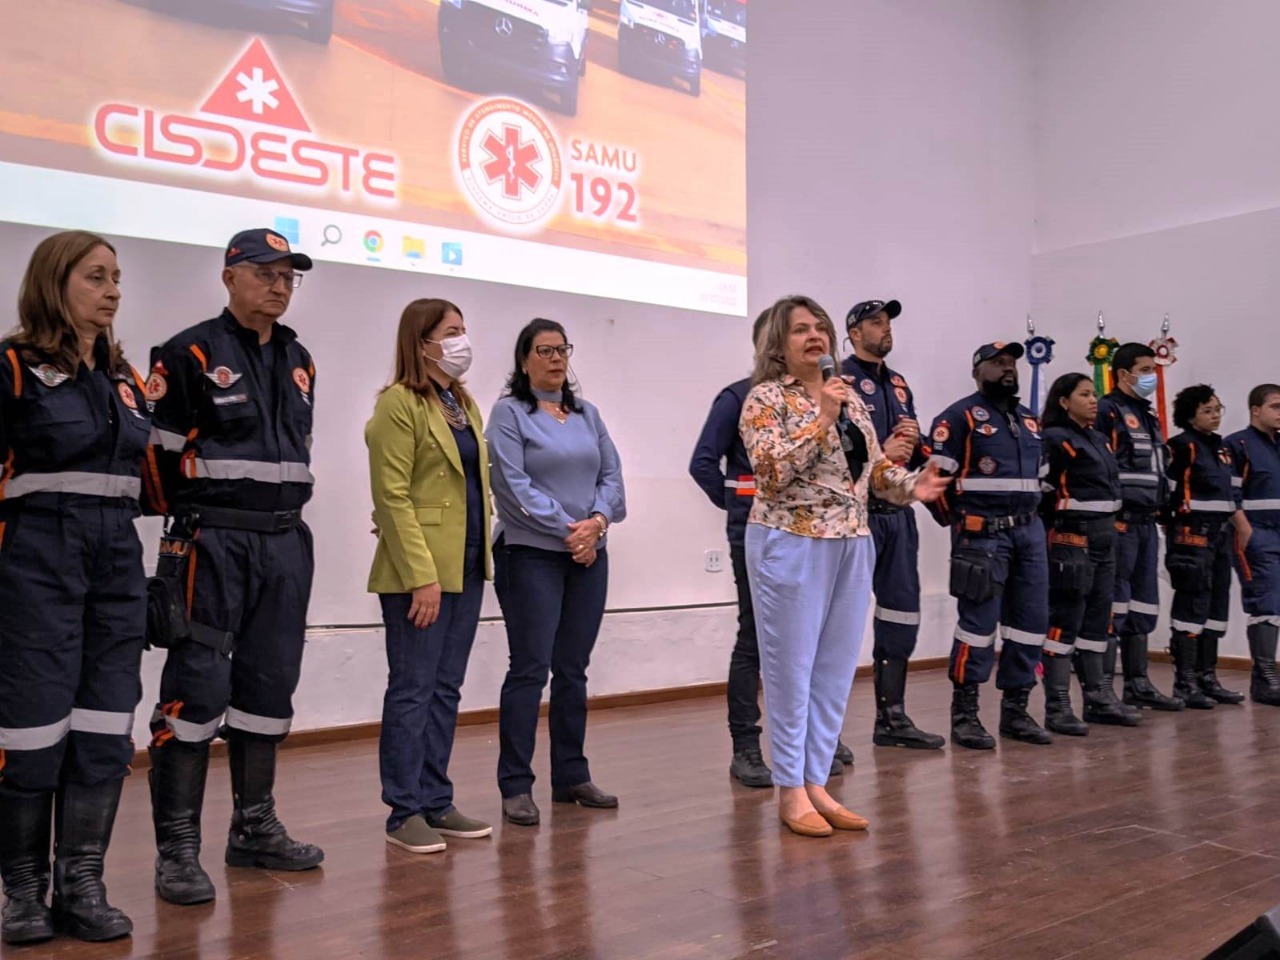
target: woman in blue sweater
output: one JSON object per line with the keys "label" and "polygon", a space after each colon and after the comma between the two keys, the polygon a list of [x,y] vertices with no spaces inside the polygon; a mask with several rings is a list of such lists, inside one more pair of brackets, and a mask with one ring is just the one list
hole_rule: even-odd
{"label": "woman in blue sweater", "polygon": [[542,693],[552,673],[549,712],[553,801],[611,808],[618,800],[593,785],[584,751],[587,706],[586,671],[605,609],[608,574],[606,531],[625,517],[625,497],[619,457],[595,407],[577,397],[568,379],[568,360],[573,350],[560,323],[536,318],[522,330],[516,342],[514,367],[505,393],[491,412],[486,433],[492,467],[491,485],[500,521],[494,544],[495,586],[508,634],[510,662],[500,698],[500,753],[498,776],[505,820],[518,825],[536,825],[541,817],[532,797],[532,762]]}

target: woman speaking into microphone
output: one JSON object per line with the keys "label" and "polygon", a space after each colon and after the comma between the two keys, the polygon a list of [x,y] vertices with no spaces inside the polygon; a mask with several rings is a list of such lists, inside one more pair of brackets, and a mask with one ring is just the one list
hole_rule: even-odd
{"label": "woman speaking into microphone", "polygon": [[932,465],[915,472],[895,464],[908,459],[914,439],[896,435],[881,450],[868,411],[842,378],[829,376],[837,333],[827,313],[808,296],[782,298],[771,308],[756,345],[754,385],[745,402],[739,424],[755,473],[757,491],[744,543],[760,645],[761,665],[775,781],[780,787],[779,817],[793,832],[806,836],[828,836],[836,829],[863,830],[869,822],[844,808],[825,789],[860,651],[871,592],[874,551],[868,524],[868,489],[896,504],[937,500],[949,483]]}

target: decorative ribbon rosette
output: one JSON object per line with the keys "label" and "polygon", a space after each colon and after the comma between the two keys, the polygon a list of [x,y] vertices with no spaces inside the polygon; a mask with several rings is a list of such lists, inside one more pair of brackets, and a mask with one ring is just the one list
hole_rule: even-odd
{"label": "decorative ribbon rosette", "polygon": [[1175,338],[1169,336],[1169,315],[1165,314],[1161,328],[1161,336],[1149,342],[1149,346],[1155,353],[1157,384],[1157,411],[1162,431],[1165,437],[1169,437],[1168,410],[1166,387],[1165,369],[1177,362],[1176,352],[1178,344]]}
{"label": "decorative ribbon rosette", "polygon": [[1040,412],[1040,392],[1041,376],[1039,367],[1052,363],[1054,340],[1050,338],[1036,335],[1034,323],[1028,314],[1027,323],[1028,337],[1024,342],[1027,360],[1032,369],[1031,402],[1031,410]]}
{"label": "decorative ribbon rosette", "polygon": [[1112,384],[1111,363],[1115,353],[1119,346],[1119,340],[1105,336],[1105,324],[1102,312],[1099,311],[1097,323],[1098,327],[1098,334],[1090,343],[1087,360],[1094,368],[1094,382],[1097,393],[1101,396],[1110,391]]}

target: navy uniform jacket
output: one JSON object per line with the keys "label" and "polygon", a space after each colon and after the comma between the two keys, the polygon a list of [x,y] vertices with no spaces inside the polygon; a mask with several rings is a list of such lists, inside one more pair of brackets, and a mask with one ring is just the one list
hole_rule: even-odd
{"label": "navy uniform jacket", "polygon": [[1096,429],[1109,439],[1119,466],[1123,502],[1126,508],[1153,515],[1159,512],[1167,500],[1166,476],[1168,465],[1168,455],[1158,419],[1152,410],[1149,400],[1132,397],[1115,388],[1099,401]]}
{"label": "navy uniform jacket", "polygon": [[1280,445],[1275,439],[1251,426],[1227,437],[1226,443],[1231,452],[1235,469],[1241,480],[1242,507],[1251,523],[1260,526],[1280,528]]}
{"label": "navy uniform jacket", "polygon": [[1042,443],[1038,419],[1028,408],[1018,404],[1012,413],[1006,413],[980,393],[976,392],[950,406],[934,420],[925,443],[925,451],[944,474],[955,475],[956,481],[941,499],[931,506],[931,512],[939,523],[946,525],[956,522],[964,515],[988,517],[1016,517],[1036,513],[1040,503],[1041,491],[1040,480]]}
{"label": "navy uniform jacket", "polygon": [[1047,514],[1084,520],[1117,513],[1122,507],[1118,464],[1106,437],[1095,429],[1083,427],[1072,421],[1045,429],[1043,436],[1045,472],[1042,478]]}
{"label": "navy uniform jacket", "polygon": [[269,343],[260,347],[257,333],[239,324],[228,310],[221,315],[180,333],[153,353],[154,365],[145,389],[153,412],[152,463],[160,479],[162,497],[151,506],[158,513],[173,513],[176,507],[196,505],[263,511],[297,511],[310,499],[314,479],[309,468],[316,368],[292,329],[276,323]]}
{"label": "navy uniform jacket", "polygon": [[[850,356],[842,363],[842,373],[851,380],[853,388],[871,414],[878,441],[883,446],[902,417],[918,421],[913,392],[902,375],[885,364],[861,360],[855,356]],[[906,466],[911,470],[923,465],[927,459],[919,442]]]}
{"label": "navy uniform jacket", "polygon": [[61,509],[63,493],[138,500],[143,490],[142,471],[151,429],[141,377],[132,368],[116,376],[107,372],[109,355],[104,337],[95,343],[95,371],[81,365],[75,375],[65,374],[28,348],[6,341],[0,344],[0,463],[4,464],[0,477],[1,517],[26,504],[42,504]]}
{"label": "navy uniform jacket", "polygon": [[1231,449],[1219,435],[1189,430],[1172,438],[1169,442],[1171,457],[1169,469],[1172,492],[1170,510],[1177,517],[1191,515],[1224,520],[1238,509],[1240,479],[1236,474]]}
{"label": "navy uniform jacket", "polygon": [[741,410],[751,386],[751,379],[743,379],[727,387],[716,397],[695,448],[689,466],[689,474],[715,505],[727,512],[727,530],[729,541],[737,543],[742,542],[755,491],[753,469],[739,431],[739,422]]}

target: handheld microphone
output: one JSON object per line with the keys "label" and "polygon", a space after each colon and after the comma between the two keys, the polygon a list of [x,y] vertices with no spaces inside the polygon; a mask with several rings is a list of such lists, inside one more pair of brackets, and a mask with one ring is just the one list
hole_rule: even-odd
{"label": "handheld microphone", "polygon": [[[842,403],[837,419],[837,426],[842,448],[848,454],[852,449],[852,443],[849,432],[850,422],[844,405]],[[824,355],[819,358],[818,363],[824,384],[835,375],[835,362],[832,356]]]}

